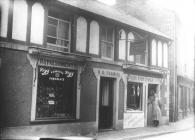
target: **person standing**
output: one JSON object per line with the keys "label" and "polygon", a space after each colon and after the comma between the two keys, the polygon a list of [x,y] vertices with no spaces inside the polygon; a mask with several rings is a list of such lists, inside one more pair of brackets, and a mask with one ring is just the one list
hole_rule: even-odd
{"label": "person standing", "polygon": [[161,117],[161,111],[160,107],[161,109],[161,104],[157,93],[155,93],[154,96],[154,100],[152,102],[152,116],[154,125],[156,128],[159,124],[159,121]]}

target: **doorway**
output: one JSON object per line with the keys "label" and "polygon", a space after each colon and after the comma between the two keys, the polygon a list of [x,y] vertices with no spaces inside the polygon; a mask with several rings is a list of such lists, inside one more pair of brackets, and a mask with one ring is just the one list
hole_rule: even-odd
{"label": "doorway", "polygon": [[153,111],[151,101],[154,97],[154,95],[157,91],[158,89],[158,84],[148,84],[148,90],[147,105],[147,124],[148,126],[152,126],[153,125],[153,121],[152,116],[153,112],[151,111]]}
{"label": "doorway", "polygon": [[113,78],[101,77],[100,80],[100,90],[99,107],[99,129],[112,129],[113,127],[113,101],[114,97],[113,99],[114,87],[114,80]]}

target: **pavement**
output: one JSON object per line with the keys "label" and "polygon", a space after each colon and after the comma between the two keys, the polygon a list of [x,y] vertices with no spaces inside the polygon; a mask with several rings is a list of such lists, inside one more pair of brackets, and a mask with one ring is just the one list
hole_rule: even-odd
{"label": "pavement", "polygon": [[[182,131],[190,129],[195,128],[195,119],[194,115],[191,115],[179,121],[175,122],[169,122],[169,124],[167,125],[163,125],[156,127],[146,127],[130,129],[118,130],[113,130],[109,131],[99,132],[95,134],[91,134],[86,136],[78,136],[83,138],[69,139],[72,140],[93,140],[91,139],[100,140],[138,140],[150,137],[157,136],[170,133],[174,133],[180,131]],[[14,138],[14,140],[39,140],[39,138],[35,137],[16,137],[18,138]],[[7,140],[12,140],[8,138]]]}
{"label": "pavement", "polygon": [[171,122],[167,125],[163,125],[156,127],[147,127],[131,129],[119,130],[118,131],[116,130],[108,131],[104,132],[100,132],[95,135],[91,136],[92,137],[96,138],[96,140],[135,140],[142,139],[148,137],[156,136],[170,133],[174,133],[180,131],[182,131],[193,128],[195,127],[195,120],[194,115],[191,115],[179,121],[175,122]]}

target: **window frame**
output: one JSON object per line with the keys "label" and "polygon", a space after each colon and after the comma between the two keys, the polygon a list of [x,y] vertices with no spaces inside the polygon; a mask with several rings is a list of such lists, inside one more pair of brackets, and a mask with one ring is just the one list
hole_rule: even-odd
{"label": "window frame", "polygon": [[129,89],[128,85],[129,83],[132,84],[138,84],[142,86],[142,88],[140,88],[141,90],[139,105],[139,109],[134,110],[134,109],[128,107],[127,105],[128,101],[127,103],[128,97],[126,94],[125,108],[125,111],[128,112],[143,112],[144,110],[144,83],[136,81],[127,81],[127,88],[126,86],[127,90],[127,94],[129,94],[128,91],[128,87]]}
{"label": "window frame", "polygon": [[[102,59],[109,60],[114,60],[114,56],[115,46],[115,31],[114,27],[109,27],[105,25],[103,25],[101,26],[100,35],[100,48],[101,52],[100,55]],[[103,56],[102,53],[103,48],[102,50],[103,46],[102,43],[111,44],[112,44],[112,45],[111,49],[112,47],[111,58],[109,57]],[[108,41],[108,35],[107,37],[108,32],[109,28],[110,29],[112,29],[112,42]],[[106,38],[107,40],[103,40],[103,29],[106,29]]]}
{"label": "window frame", "polygon": [[[46,42],[47,45],[56,47],[63,48],[68,50],[68,52],[70,52],[71,42],[71,22],[67,20],[62,19],[51,16],[48,15],[47,18],[48,18],[47,22],[47,32],[48,31],[49,27],[48,28],[49,22],[48,23],[49,19],[50,18],[56,20],[57,20],[56,31],[56,37],[50,36],[48,36],[48,32],[47,33],[46,36],[46,38],[50,37],[51,38],[56,39],[56,41],[59,39],[59,40],[67,41],[69,43],[68,47],[57,44],[58,43],[54,44],[50,43],[47,41]],[[60,37],[60,39],[58,37],[59,23],[59,22],[68,23],[69,26],[68,33],[69,31],[68,36],[69,40],[67,39],[61,39]],[[50,26],[55,26],[51,24],[50,24]]]}

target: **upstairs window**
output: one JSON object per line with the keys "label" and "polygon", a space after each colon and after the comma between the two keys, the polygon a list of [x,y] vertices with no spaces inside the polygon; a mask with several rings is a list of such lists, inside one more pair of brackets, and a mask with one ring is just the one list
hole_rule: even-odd
{"label": "upstairs window", "polygon": [[3,37],[7,37],[7,33],[8,19],[9,4],[10,6],[9,1],[10,0],[2,0],[0,1],[0,5],[1,13],[0,11],[1,16],[0,27],[0,36]]}
{"label": "upstairs window", "polygon": [[168,48],[167,43],[164,43],[163,48],[163,66],[166,68],[168,68]]}
{"label": "upstairs window", "polygon": [[48,18],[48,24],[47,28],[48,26],[47,35],[47,44],[50,46],[54,46],[64,48],[65,51],[69,51],[70,47],[70,43],[71,39],[70,36],[71,32],[70,28],[71,30],[71,23],[68,21],[64,19],[57,17],[52,16],[54,15],[49,15]]}
{"label": "upstairs window", "polygon": [[125,60],[126,52],[126,35],[124,30],[120,30],[119,33],[119,59],[124,60]]}
{"label": "upstairs window", "polygon": [[158,49],[157,47],[158,53],[158,66],[161,67],[162,67],[162,56],[163,58],[162,51],[162,45],[161,41],[158,41]]}
{"label": "upstairs window", "polygon": [[151,49],[151,65],[157,65],[157,44],[155,40],[153,39],[151,43],[152,48]]}
{"label": "upstairs window", "polygon": [[128,35],[128,60],[134,63],[139,64],[146,64],[146,51],[147,53],[146,47],[146,43],[144,39],[143,38],[136,34],[134,34],[130,32]]}
{"label": "upstairs window", "polygon": [[100,34],[101,38],[101,54],[102,58],[109,59],[113,59],[114,55],[114,36],[113,32],[114,34],[114,29],[110,27],[103,27],[101,31],[101,36]]}

